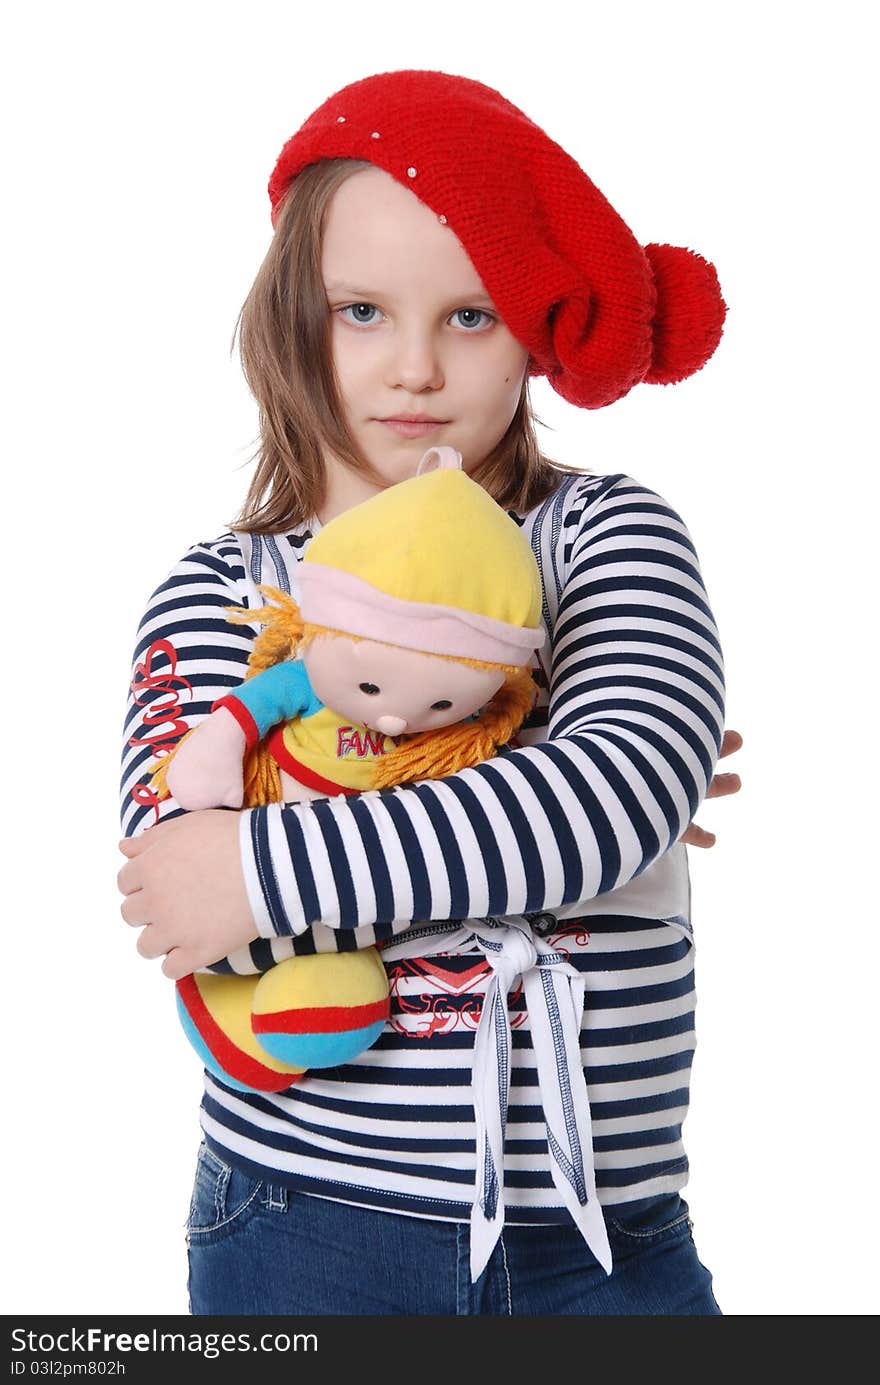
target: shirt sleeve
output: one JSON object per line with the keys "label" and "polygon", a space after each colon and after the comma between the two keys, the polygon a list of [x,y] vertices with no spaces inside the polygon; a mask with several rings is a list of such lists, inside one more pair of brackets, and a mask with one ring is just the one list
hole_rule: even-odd
{"label": "shirt sleeve", "polygon": [[704,797],[718,757],[724,721],[724,676],[721,649],[693,543],[683,520],[662,497],[628,477],[615,477],[603,488],[580,486],[560,536],[554,535],[552,565],[541,537],[533,540],[545,585],[559,583],[552,628],[547,740],[500,754],[492,760],[445,778],[396,789],[294,805],[270,805],[241,813],[240,843],[246,885],[261,936],[296,935],[317,922],[341,931],[374,924],[377,937],[390,936],[408,922],[527,913],[592,899],[634,879],[678,840]]}
{"label": "shirt sleeve", "polygon": [[246,749],[251,749],[274,725],[300,715],[309,715],[320,710],[322,705],[313,693],[304,664],[300,660],[287,659],[262,671],[241,684],[235,691],[220,698],[212,706],[212,711],[225,706],[238,721],[246,735]]}
{"label": "shirt sleeve", "polygon": [[120,818],[123,836],[136,836],[156,823],[178,815],[183,811],[171,797],[160,802],[148,785],[157,761],[172,750],[186,731],[208,715],[214,703],[243,681],[255,631],[249,626],[232,624],[224,608],[246,604],[236,578],[242,571],[239,547],[231,534],[222,539],[193,545],[150,597],[136,636],[123,729]]}

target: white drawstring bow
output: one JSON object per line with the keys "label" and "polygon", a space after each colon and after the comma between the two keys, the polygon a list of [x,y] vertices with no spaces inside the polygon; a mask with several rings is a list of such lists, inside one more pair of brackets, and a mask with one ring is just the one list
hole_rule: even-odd
{"label": "white drawstring bow", "polygon": [[612,1257],[603,1216],[596,1192],[590,1107],[580,1053],[580,1036],[585,1000],[584,978],[563,954],[548,947],[521,916],[510,916],[499,919],[485,919],[429,936],[412,936],[381,949],[383,960],[451,952],[482,951],[492,969],[475,1038],[472,1084],[476,1129],[476,1185],[471,1217],[470,1259],[471,1277],[474,1283],[486,1267],[504,1225],[504,1146],[510,1082],[511,1030],[506,998],[518,978],[522,976],[536,1062],[553,1182],[587,1244],[608,1275],[612,1270]]}

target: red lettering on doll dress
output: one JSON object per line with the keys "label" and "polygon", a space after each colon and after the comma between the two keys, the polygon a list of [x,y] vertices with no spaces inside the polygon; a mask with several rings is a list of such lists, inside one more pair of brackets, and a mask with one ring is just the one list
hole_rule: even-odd
{"label": "red lettering on doll dress", "polygon": [[337,731],[337,758],[345,758],[353,751],[360,760],[368,755],[381,756],[385,754],[385,737],[366,728],[361,731],[351,726],[340,726]]}
{"label": "red lettering on doll dress", "polygon": [[[130,688],[136,706],[145,707],[144,695],[158,691],[158,695],[150,700],[143,713],[141,730],[147,733],[133,736],[128,741],[129,746],[150,746],[156,761],[164,758],[171,752],[177,740],[187,729],[186,721],[175,715],[180,705],[182,687],[192,696],[192,687],[188,679],[177,672],[178,653],[172,642],[161,638],[150,645],[142,661],[135,665]],[[131,797],[139,804],[153,808],[158,823],[160,801],[155,791],[146,784],[136,784],[131,791]],[[161,658],[167,661],[167,666],[154,672],[153,663]]]}

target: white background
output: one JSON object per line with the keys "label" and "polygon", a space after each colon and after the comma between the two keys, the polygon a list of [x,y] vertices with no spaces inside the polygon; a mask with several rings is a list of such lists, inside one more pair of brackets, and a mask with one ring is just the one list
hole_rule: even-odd
{"label": "white background", "polygon": [[373,71],[435,67],[494,85],[574,155],[642,239],[691,245],[716,263],[730,311],[723,343],[705,370],[675,388],[640,387],[610,409],[578,412],[538,381],[532,389],[546,451],[601,472],[627,471],[665,495],[691,526],[724,644],[729,684],[728,724],[744,732],[739,799],[706,804],[698,820],[719,832],[715,849],[691,852],[699,996],[691,1111],[685,1129],[696,1241],[726,1315],[870,1314],[877,1141],[874,1132],[877,901],[872,897],[876,611],[866,601],[874,525],[877,227],[869,92],[875,80],[862,4],[778,3],[374,4],[28,4],[7,26],[2,86],[5,196],[3,269],[4,491],[6,753],[4,1207],[8,1313],[186,1313],[184,1230],[197,1145],[200,1068],[177,1025],[171,986],[119,918],[117,784],[123,710],[136,627],[149,594],[191,543],[223,533],[244,495],[257,433],[256,411],[229,347],[235,319],[271,237],[266,181],[283,142],[330,92]]}

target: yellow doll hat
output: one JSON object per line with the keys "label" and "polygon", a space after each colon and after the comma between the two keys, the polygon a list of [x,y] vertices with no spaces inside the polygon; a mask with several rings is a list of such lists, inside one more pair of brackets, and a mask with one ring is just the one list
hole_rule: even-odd
{"label": "yellow doll hat", "polygon": [[527,539],[503,509],[463,471],[461,454],[451,446],[437,446],[426,451],[413,478],[391,486],[333,519],[311,540],[298,570],[301,589],[300,608],[304,621],[344,633],[429,653],[520,667],[546,639],[541,623],[542,589],[536,560]]}

